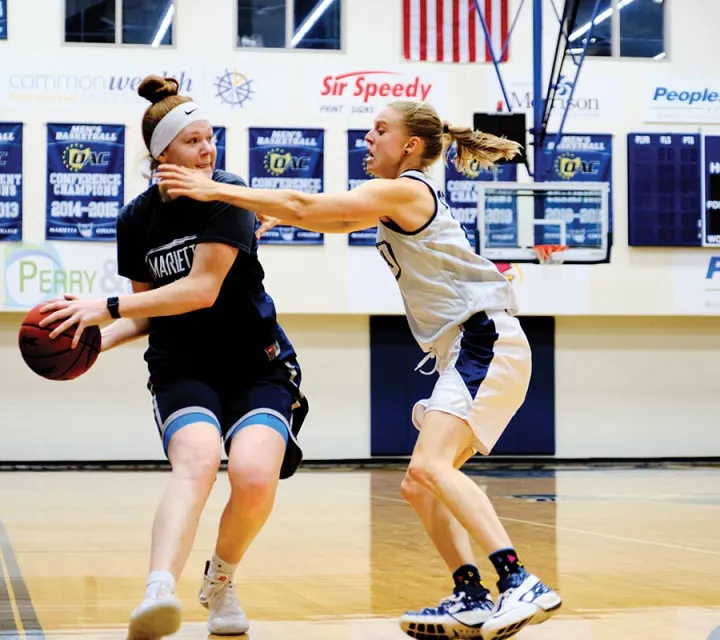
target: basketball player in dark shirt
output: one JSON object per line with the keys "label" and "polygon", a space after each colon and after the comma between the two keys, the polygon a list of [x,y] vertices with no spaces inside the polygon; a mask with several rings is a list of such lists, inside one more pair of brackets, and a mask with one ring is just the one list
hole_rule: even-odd
{"label": "basketball player in dark shirt", "polygon": [[[180,625],[180,603],[173,591],[191,550],[201,513],[211,491],[221,459],[221,441],[227,453],[231,496],[221,519],[214,556],[207,564],[198,599],[209,611],[208,629],[213,634],[238,635],[247,632],[249,623],[235,595],[233,577],[236,567],[271,512],[279,479],[293,475],[302,455],[295,438],[307,410],[307,402],[299,389],[300,373],[293,347],[277,321],[274,303],[263,287],[264,273],[257,256],[256,215],[244,209],[218,202],[202,203],[186,198],[172,199],[156,184],[122,208],[117,221],[118,271],[132,282],[134,294],[106,300],[61,300],[48,303],[45,325],[59,318],[66,321],[51,336],[59,335],[66,327],[77,325],[77,338],[85,327],[116,318],[102,333],[103,352],[149,333],[149,345],[145,355],[156,423],[173,472],[155,517],[146,597],[131,615],[129,639],[159,638],[176,632]],[[216,153],[212,128],[201,108],[188,97],[179,96],[176,80],[149,76],[137,91],[152,103],[143,117],[142,130],[153,163],[170,162],[205,172],[213,180],[244,186],[239,176],[214,169]]]}

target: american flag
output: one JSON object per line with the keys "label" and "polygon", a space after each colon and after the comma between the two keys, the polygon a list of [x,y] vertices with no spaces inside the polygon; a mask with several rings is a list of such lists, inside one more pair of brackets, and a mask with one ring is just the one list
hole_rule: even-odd
{"label": "american flag", "polygon": [[[463,63],[483,61],[488,62],[493,60],[477,10],[478,4],[483,13],[491,40],[494,55],[499,58],[507,39],[509,31],[509,0],[478,0],[477,4],[475,0],[403,0],[403,22],[404,58],[415,61],[423,61]],[[508,61],[507,50],[501,61]]]}

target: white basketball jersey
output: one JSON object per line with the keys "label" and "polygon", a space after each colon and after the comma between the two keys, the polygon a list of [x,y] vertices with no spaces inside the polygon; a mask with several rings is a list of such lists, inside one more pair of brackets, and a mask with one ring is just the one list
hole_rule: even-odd
{"label": "white basketball jersey", "polygon": [[436,188],[421,171],[407,171],[399,176],[419,180],[427,185],[435,197],[436,207],[434,216],[417,232],[405,232],[393,223],[379,222],[376,243],[377,248],[389,266],[399,285],[411,331],[423,350],[428,351],[434,342],[447,330],[462,323],[477,312],[504,309],[513,316],[517,311],[517,304],[511,284],[498,270],[493,263],[475,253],[460,223],[454,218],[442,192]]}

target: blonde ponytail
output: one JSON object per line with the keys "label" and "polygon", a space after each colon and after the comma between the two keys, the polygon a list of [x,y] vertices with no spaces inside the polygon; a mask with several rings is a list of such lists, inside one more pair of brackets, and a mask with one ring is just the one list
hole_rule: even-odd
{"label": "blonde ponytail", "polygon": [[445,152],[454,142],[457,150],[454,163],[458,171],[469,168],[474,160],[483,168],[489,168],[500,160],[510,160],[520,152],[521,147],[519,143],[493,135],[473,130],[469,128],[452,127],[449,123],[443,123],[443,140]]}

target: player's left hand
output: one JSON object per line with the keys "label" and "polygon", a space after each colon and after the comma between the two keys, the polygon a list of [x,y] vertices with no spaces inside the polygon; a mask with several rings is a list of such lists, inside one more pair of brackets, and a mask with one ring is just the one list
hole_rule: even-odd
{"label": "player's left hand", "polygon": [[63,299],[54,300],[49,302],[40,309],[40,313],[47,314],[38,324],[43,327],[56,321],[65,320],[49,334],[50,339],[54,339],[72,326],[77,325],[72,342],[72,349],[76,348],[86,327],[98,325],[111,319],[105,300],[81,300],[67,294]]}
{"label": "player's left hand", "polygon": [[213,201],[216,197],[217,183],[200,171],[170,164],[162,164],[155,170],[155,177],[159,179],[162,186],[170,196],[175,197],[185,196],[200,201]]}

